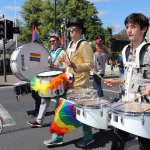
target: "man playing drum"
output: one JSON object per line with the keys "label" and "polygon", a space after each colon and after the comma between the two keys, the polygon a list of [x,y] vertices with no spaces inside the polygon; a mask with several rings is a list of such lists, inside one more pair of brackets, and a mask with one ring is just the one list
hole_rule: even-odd
{"label": "man playing drum", "polygon": [[[57,62],[56,63],[57,66],[59,63],[60,62],[65,61],[69,72],[73,74],[74,78],[73,88],[80,87],[84,88],[88,88],[89,86],[90,68],[93,68],[93,52],[92,48],[87,41],[83,41],[81,38],[81,35],[85,33],[85,29],[83,25],[83,21],[79,18],[73,18],[71,19],[70,19],[67,25],[68,30],[70,34],[70,38],[73,40],[69,43],[66,54],[65,52],[61,57],[59,57]],[[83,132],[84,136],[82,140],[78,143],[77,142],[77,146],[82,147],[84,147],[94,142],[91,127],[87,125],[83,125]],[[51,139],[44,141],[44,144],[48,146],[49,145],[54,145],[63,144],[63,135],[59,136],[53,133]]]}
{"label": "man playing drum", "polygon": [[[150,95],[150,86],[148,86],[146,91],[144,92],[145,87],[148,83],[149,85],[150,77],[150,47],[146,42],[145,37],[149,27],[149,21],[147,17],[140,13],[134,13],[130,15],[125,19],[124,23],[126,27],[126,31],[129,39],[132,42],[124,48],[122,53],[123,57],[123,61],[125,66],[125,75],[124,80],[122,79],[115,79],[117,80],[111,79],[105,79],[104,83],[109,86],[115,86],[124,83],[124,93],[122,93],[122,101],[128,101],[136,99],[139,96],[138,101],[141,102],[146,102],[146,103],[150,100],[147,98],[141,97],[141,93],[143,93],[147,95]],[[123,150],[129,135],[129,133],[119,129],[115,129],[115,135],[112,144],[112,150]],[[150,140],[150,139],[146,138],[143,136],[138,136],[138,138],[140,150],[149,150]]]}
{"label": "man playing drum", "polygon": [[[58,34],[57,33],[53,33],[55,34],[51,34],[49,37],[49,40],[52,46],[52,49],[50,51],[50,58],[51,56],[50,60],[51,58],[50,63],[50,69],[53,70],[55,61],[56,61],[59,56],[61,56],[64,50],[63,49],[60,45],[60,38]],[[32,120],[27,122],[27,124],[28,124],[33,127],[35,126],[36,127],[42,127],[43,119],[44,121],[45,114],[50,102],[50,98],[42,98],[41,101],[39,112],[37,117],[36,120]],[[65,69],[65,65],[64,63],[60,63],[57,68],[58,69],[62,70],[63,72]],[[58,98],[57,96],[56,101],[56,105],[55,107],[59,106],[58,105],[59,96]],[[38,94],[37,97],[38,99]]]}

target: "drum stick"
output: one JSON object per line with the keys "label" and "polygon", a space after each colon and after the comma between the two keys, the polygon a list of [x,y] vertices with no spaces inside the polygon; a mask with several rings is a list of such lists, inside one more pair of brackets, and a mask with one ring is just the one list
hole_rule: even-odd
{"label": "drum stick", "polygon": [[[95,69],[93,69],[90,67],[89,67],[92,72],[97,75],[100,79],[104,80],[104,78],[96,72],[93,70]],[[114,90],[116,89],[114,87],[110,87]]]}
{"label": "drum stick", "polygon": [[75,67],[73,66],[68,54],[65,50],[64,50],[69,61],[71,65],[71,66],[75,72]]}
{"label": "drum stick", "polygon": [[140,95],[136,97],[129,100],[130,101],[135,101],[135,100],[140,98],[146,95],[144,94],[140,94]]}
{"label": "drum stick", "polygon": [[95,69],[93,69],[90,67],[89,67],[91,71],[95,74],[100,78],[103,80],[104,80],[104,78],[96,72],[93,70]]}

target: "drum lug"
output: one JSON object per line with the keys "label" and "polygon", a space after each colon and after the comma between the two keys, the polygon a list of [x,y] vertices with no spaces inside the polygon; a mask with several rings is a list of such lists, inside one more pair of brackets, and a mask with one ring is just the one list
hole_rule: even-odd
{"label": "drum lug", "polygon": [[101,109],[100,114],[102,118],[103,115],[103,111]]}
{"label": "drum lug", "polygon": [[109,111],[108,116],[108,122],[110,122],[111,118],[111,113]]}
{"label": "drum lug", "polygon": [[84,118],[86,118],[86,114],[84,108],[82,114]]}
{"label": "drum lug", "polygon": [[142,125],[144,125],[144,113],[142,116],[141,122],[142,120]]}
{"label": "drum lug", "polygon": [[103,106],[100,111],[100,115],[102,118],[103,114]]}
{"label": "drum lug", "polygon": [[55,92],[58,97],[60,94],[60,92],[58,88]]}
{"label": "drum lug", "polygon": [[123,124],[124,124],[123,118],[121,114],[121,119],[120,117],[121,121],[120,119],[122,125]]}

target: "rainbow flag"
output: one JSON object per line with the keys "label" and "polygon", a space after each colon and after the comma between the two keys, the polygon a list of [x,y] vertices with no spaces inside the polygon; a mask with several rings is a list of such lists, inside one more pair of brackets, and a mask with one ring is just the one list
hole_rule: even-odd
{"label": "rainbow flag", "polygon": [[35,61],[40,62],[40,60],[41,54],[35,53],[30,53],[30,58],[29,56],[30,60],[31,61]]}
{"label": "rainbow flag", "polygon": [[61,45],[64,46],[65,42],[64,35],[62,33],[61,38]]}
{"label": "rainbow flag", "polygon": [[35,26],[33,26],[32,29],[32,42],[34,42],[38,40],[39,38],[39,29]]}
{"label": "rainbow flag", "polygon": [[50,132],[53,133],[57,134],[59,136],[63,135],[72,131],[81,126],[81,124],[76,118],[76,114],[74,104],[69,103],[69,102],[64,99],[61,98],[59,101],[59,104],[56,110],[55,111],[55,116],[54,120],[50,126]]}

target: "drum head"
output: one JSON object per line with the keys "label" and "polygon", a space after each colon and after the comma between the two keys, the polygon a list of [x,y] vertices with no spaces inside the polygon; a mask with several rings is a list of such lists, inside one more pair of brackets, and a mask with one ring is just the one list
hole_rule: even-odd
{"label": "drum head", "polygon": [[[28,81],[32,79],[33,77],[42,72],[50,70],[49,69],[48,64],[48,60],[49,52],[41,45],[37,43],[29,43],[20,47],[12,53],[10,62],[11,64],[11,69],[14,74],[20,74],[19,76],[17,75],[18,79],[20,75],[26,80]],[[22,81],[22,78],[21,79]]]}
{"label": "drum head", "polygon": [[98,100],[94,100],[86,98],[84,98],[82,99],[77,101],[77,104],[83,106],[97,106],[109,103],[107,100],[100,99]]}
{"label": "drum head", "polygon": [[116,110],[119,114],[119,112],[126,113],[136,113],[134,114],[139,113],[143,113],[150,112],[150,104],[143,103],[133,102],[129,101],[131,102],[121,102],[114,104],[111,106],[111,110],[116,112]]}
{"label": "drum head", "polygon": [[45,72],[38,74],[38,77],[51,77],[56,76],[62,73],[62,71],[49,71]]}
{"label": "drum head", "polygon": [[97,92],[98,91],[92,88],[84,88],[76,87],[78,88],[70,89],[66,92],[69,94],[69,93],[72,94],[91,94],[95,93],[96,95]]}

